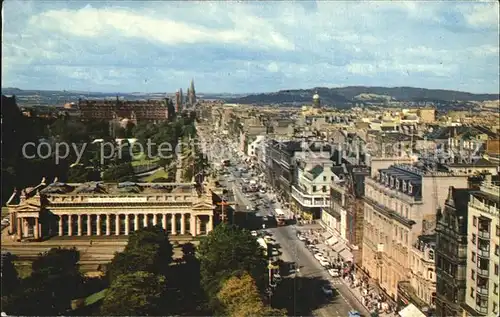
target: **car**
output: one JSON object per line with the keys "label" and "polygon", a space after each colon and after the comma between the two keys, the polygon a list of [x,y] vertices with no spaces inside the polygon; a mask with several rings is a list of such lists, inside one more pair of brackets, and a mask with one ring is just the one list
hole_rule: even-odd
{"label": "car", "polygon": [[321,266],[326,267],[330,265],[330,263],[324,259],[320,259],[319,261],[320,265],[323,265]]}
{"label": "car", "polygon": [[251,230],[251,235],[255,237],[257,237],[258,236],[257,231],[253,230],[252,232]]}
{"label": "car", "polygon": [[361,317],[361,314],[357,311],[353,310],[348,312],[348,317]]}
{"label": "car", "polygon": [[323,293],[327,296],[331,296],[333,295],[333,291],[330,285],[329,284],[325,284],[321,286],[321,289]]}
{"label": "car", "polygon": [[340,273],[338,269],[329,269],[328,272],[332,277],[340,277]]}
{"label": "car", "polygon": [[301,241],[305,241],[306,239],[306,237],[305,236],[300,234],[299,236],[298,234],[298,239]]}
{"label": "car", "polygon": [[315,253],[314,256],[314,258],[318,260],[319,261],[324,259],[323,254],[318,252],[319,253]]}

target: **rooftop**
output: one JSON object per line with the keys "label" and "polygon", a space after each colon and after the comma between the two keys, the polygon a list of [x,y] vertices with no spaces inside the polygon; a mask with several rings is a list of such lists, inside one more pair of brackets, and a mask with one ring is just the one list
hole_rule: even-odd
{"label": "rooftop", "polygon": [[140,194],[138,195],[155,194],[182,193],[191,193],[195,192],[194,185],[189,183],[135,183],[131,182],[117,183],[91,182],[85,183],[62,183],[58,182],[56,183],[49,184],[39,191],[41,194],[52,195],[92,195],[96,194],[111,195],[121,195]]}

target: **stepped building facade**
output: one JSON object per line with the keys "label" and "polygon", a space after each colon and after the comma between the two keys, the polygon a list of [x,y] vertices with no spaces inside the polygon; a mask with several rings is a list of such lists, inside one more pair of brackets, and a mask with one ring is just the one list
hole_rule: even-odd
{"label": "stepped building facade", "polygon": [[193,184],[161,183],[67,183],[58,183],[46,184],[42,181],[37,187],[14,192],[7,204],[10,217],[10,225],[9,232],[18,240],[38,240],[56,236],[93,236],[128,235],[135,230],[152,225],[161,225],[170,235],[189,235],[194,236],[207,234],[214,228],[214,209],[211,193],[201,193],[194,188]]}

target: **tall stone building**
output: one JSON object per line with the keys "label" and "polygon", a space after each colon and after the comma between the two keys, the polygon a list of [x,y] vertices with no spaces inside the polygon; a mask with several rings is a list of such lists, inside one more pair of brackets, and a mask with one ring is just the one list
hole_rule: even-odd
{"label": "tall stone building", "polygon": [[497,316],[499,312],[499,295],[500,291],[499,287],[500,283],[499,278],[499,261],[500,249],[499,245],[500,229],[499,218],[500,186],[491,181],[491,178],[487,178],[481,186],[479,191],[472,192],[468,205],[468,214],[469,220],[467,234],[467,270],[465,274],[466,284],[465,302],[463,305],[463,317],[476,316]]}
{"label": "tall stone building", "polygon": [[450,187],[443,211],[438,211],[436,234],[437,232],[436,245],[436,306],[435,315],[440,317],[457,316],[461,315],[461,304],[465,302],[466,288],[467,241],[468,207],[468,203],[470,196],[470,190],[458,188]]}
{"label": "tall stone building", "polygon": [[371,277],[375,278],[388,295],[395,299],[397,295],[398,283],[409,280],[411,276],[411,254],[413,245],[419,241],[419,236],[433,234],[435,230],[437,208],[443,205],[447,197],[449,186],[467,188],[467,176],[454,174],[444,171],[432,172],[420,167],[404,164],[397,164],[385,169],[381,169],[374,173],[372,165],[372,177],[365,178],[365,206],[362,260],[363,267]]}

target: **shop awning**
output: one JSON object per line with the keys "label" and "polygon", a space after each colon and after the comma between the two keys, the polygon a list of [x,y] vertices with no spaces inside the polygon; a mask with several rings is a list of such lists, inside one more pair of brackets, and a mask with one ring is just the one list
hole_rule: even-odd
{"label": "shop awning", "polygon": [[353,260],[353,254],[347,249],[343,249],[339,254],[342,259],[344,259],[344,261],[349,262],[349,261],[352,262]]}
{"label": "shop awning", "polygon": [[325,241],[326,245],[332,246],[338,242],[338,238],[337,238],[334,236],[331,237],[327,240]]}
{"label": "shop awning", "polygon": [[333,250],[337,253],[339,253],[346,248],[346,245],[343,243],[340,242],[338,243],[333,246]]}
{"label": "shop awning", "polygon": [[400,317],[426,317],[426,315],[422,312],[414,305],[410,303],[410,304],[398,313]]}

